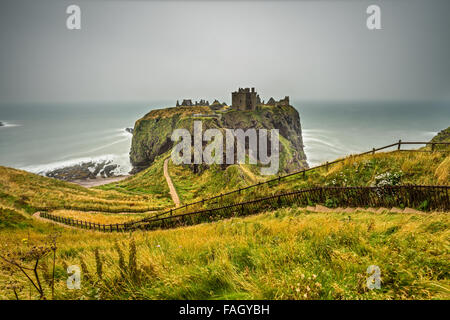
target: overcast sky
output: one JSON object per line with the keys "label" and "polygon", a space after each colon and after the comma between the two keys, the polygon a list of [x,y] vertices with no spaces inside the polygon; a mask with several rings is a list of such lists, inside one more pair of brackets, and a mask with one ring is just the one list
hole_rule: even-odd
{"label": "overcast sky", "polygon": [[[144,101],[189,98],[217,98],[230,102],[230,92],[239,87],[256,87],[264,99],[272,96],[279,98],[289,94],[292,99],[311,100],[450,100],[450,0],[296,1],[209,1],[168,1],[44,1],[2,0],[0,14],[0,102]],[[382,10],[382,30],[371,31],[366,28],[366,8],[371,4],[379,4]],[[71,4],[79,4],[82,11],[82,29],[69,31],[66,27],[66,7]]]}

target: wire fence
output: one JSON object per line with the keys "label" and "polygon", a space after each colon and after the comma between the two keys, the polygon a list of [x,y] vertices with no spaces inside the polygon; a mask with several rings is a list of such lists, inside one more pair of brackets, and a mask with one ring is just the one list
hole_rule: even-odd
{"label": "wire fence", "polygon": [[450,207],[449,192],[450,186],[436,186],[405,185],[401,186],[365,187],[321,187],[298,190],[229,205],[194,211],[177,215],[156,218],[152,220],[142,220],[117,224],[101,224],[53,215],[43,211],[40,216],[54,221],[79,228],[107,232],[125,232],[137,230],[145,230],[164,229],[191,225],[219,220],[232,217],[244,216],[261,212],[294,205],[301,206],[324,204],[329,208],[346,207],[407,207],[420,209],[425,211],[432,210],[448,211]]}

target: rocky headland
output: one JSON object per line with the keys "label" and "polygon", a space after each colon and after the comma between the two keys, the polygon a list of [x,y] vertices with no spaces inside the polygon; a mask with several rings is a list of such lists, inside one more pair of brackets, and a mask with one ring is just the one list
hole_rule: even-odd
{"label": "rocky headland", "polygon": [[226,128],[247,130],[251,128],[260,129],[278,129],[280,134],[280,172],[287,173],[309,167],[308,166],[303,148],[303,141],[299,113],[292,105],[266,105],[260,104],[253,110],[239,110],[223,105],[219,109],[208,106],[182,106],[151,111],[142,118],[136,121],[133,133],[132,145],[130,152],[130,159],[133,166],[133,173],[143,170],[152,164],[156,157],[170,150],[174,145],[171,139],[172,132],[178,128],[188,129],[193,136],[193,121],[202,120],[203,130],[214,128],[222,130]]}

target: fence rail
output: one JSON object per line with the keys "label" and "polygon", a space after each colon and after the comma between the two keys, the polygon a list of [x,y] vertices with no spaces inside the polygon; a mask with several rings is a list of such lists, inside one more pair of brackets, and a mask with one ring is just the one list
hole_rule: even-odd
{"label": "fence rail", "polygon": [[[332,165],[346,160],[348,158],[342,158],[331,162],[327,162],[321,165],[316,166],[298,171],[262,182],[241,188],[236,189],[231,191],[194,202],[189,203],[179,207],[166,210],[162,210],[159,208],[155,208],[150,206],[146,208],[135,208],[131,207],[117,208],[112,209],[108,208],[101,208],[94,206],[91,207],[87,206],[80,207],[80,206],[67,205],[51,207],[45,206],[37,206],[38,211],[67,210],[73,210],[85,212],[120,213],[127,213],[148,214],[152,212],[160,212],[142,219],[142,221],[149,221],[164,216],[171,216],[181,211],[191,209],[197,206],[202,205],[215,200],[214,204],[220,205],[223,201],[224,197],[231,196],[258,187],[275,183],[280,183],[285,179],[292,176],[301,175],[305,176],[307,172]],[[442,150],[436,150],[435,146],[438,145],[449,146],[450,142],[402,142],[400,139],[398,142],[379,148],[373,148],[372,150],[358,154],[350,155],[350,157],[355,157],[370,154],[393,147],[397,146],[397,151],[401,150],[401,145],[431,145],[431,151],[444,151]],[[418,150],[407,150],[409,151],[418,152]]]}
{"label": "fence rail", "polygon": [[[448,148],[450,142],[404,142],[400,139],[399,141],[379,148],[372,148],[372,150],[342,158],[316,166],[291,173],[248,186],[236,189],[225,193],[217,195],[194,202],[189,203],[179,207],[170,209],[149,217],[142,219],[142,221],[149,221],[164,216],[173,216],[174,214],[183,210],[188,210],[189,207],[193,207],[197,205],[203,205],[207,202],[215,200],[223,200],[224,197],[237,194],[241,194],[241,192],[273,183],[279,183],[283,180],[292,176],[301,175],[305,176],[307,172],[322,168],[327,168],[331,165],[344,161],[349,157],[356,157],[370,154],[374,154],[379,151],[394,147],[398,147],[395,151],[401,151],[401,145],[431,145],[431,152],[436,151],[443,151],[441,150],[436,150],[435,145],[442,145]],[[410,151],[416,152],[419,150],[407,150]],[[446,151],[450,151],[450,150],[443,150]]]}
{"label": "fence rail", "polygon": [[48,206],[41,206],[37,205],[35,206],[39,211],[62,210],[67,210],[85,212],[108,213],[119,213],[142,214],[148,214],[157,212],[162,210],[159,208],[150,208],[136,209],[132,207],[126,208],[115,208],[111,209],[107,208],[99,208],[94,206],[90,207],[86,206],[84,207],[65,205],[52,207]]}
{"label": "fence rail", "polygon": [[256,199],[215,208],[199,210],[173,216],[162,217],[147,221],[143,220],[119,224],[101,224],[53,215],[46,212],[41,212],[41,217],[71,226],[87,229],[108,232],[124,232],[138,230],[144,230],[163,229],[184,226],[213,221],[236,216],[244,216],[257,213],[266,210],[272,210],[278,208],[295,205],[306,206],[306,205],[325,204],[330,207],[404,207],[419,208],[423,210],[439,210],[448,211],[450,207],[449,192],[450,186],[433,186],[406,185],[402,186],[364,187],[319,187],[294,191]]}

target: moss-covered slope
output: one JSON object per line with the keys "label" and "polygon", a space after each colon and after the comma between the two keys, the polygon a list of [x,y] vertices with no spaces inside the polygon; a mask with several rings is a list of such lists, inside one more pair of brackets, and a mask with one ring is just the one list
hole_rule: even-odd
{"label": "moss-covered slope", "polygon": [[215,111],[206,106],[196,107],[180,107],[154,110],[137,121],[135,125],[130,155],[130,160],[137,172],[147,167],[154,161],[156,157],[170,150],[174,144],[170,138],[175,129],[181,128],[188,129],[192,134],[194,121],[201,120],[203,130],[214,128],[222,130],[226,128],[247,130],[251,128],[260,129],[278,129],[280,134],[280,172],[290,172],[307,167],[306,158],[303,149],[303,144],[299,113],[291,106],[271,106],[261,105],[254,111],[244,111],[229,109]]}

